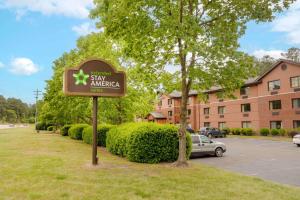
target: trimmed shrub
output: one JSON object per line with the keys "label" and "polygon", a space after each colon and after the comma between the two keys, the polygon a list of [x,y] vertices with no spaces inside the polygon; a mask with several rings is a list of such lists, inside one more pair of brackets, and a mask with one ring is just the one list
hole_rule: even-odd
{"label": "trimmed shrub", "polygon": [[254,133],[253,129],[249,128],[242,128],[241,130],[241,134],[246,136],[250,136],[254,135]]}
{"label": "trimmed shrub", "polygon": [[73,139],[80,140],[82,140],[82,133],[83,129],[87,127],[88,126],[90,125],[84,124],[76,124],[72,126],[71,126],[68,131],[68,135]]}
{"label": "trimmed shrub", "polygon": [[263,136],[268,136],[270,134],[270,130],[267,128],[261,128],[260,131],[260,135]]}
{"label": "trimmed shrub", "polygon": [[271,129],[271,131],[270,132],[272,136],[278,136],[279,134],[279,129]]}
{"label": "trimmed shrub", "polygon": [[72,125],[68,124],[69,125],[64,125],[60,130],[61,135],[64,136],[68,136],[68,132]]}
{"label": "trimmed shrub", "polygon": [[40,122],[36,124],[36,130],[46,130],[46,123],[42,122]]}
{"label": "trimmed shrub", "polygon": [[[97,145],[100,146],[106,147],[106,138],[107,132],[114,126],[112,125],[98,125],[97,130]],[[92,127],[86,127],[83,131],[82,137],[84,142],[88,144],[90,144],[92,143],[93,131]]]}
{"label": "trimmed shrub", "polygon": [[[106,144],[109,151],[114,154],[127,157],[131,161],[145,163],[172,162],[177,160],[178,154],[179,145],[178,138],[178,127],[171,125],[164,125],[152,123],[130,123],[119,126],[111,128],[107,135]],[[186,142],[187,140],[187,158],[189,158],[191,151],[192,146],[190,134],[187,133]]]}
{"label": "trimmed shrub", "polygon": [[241,129],[239,128],[232,128],[231,131],[233,135],[241,135]]}
{"label": "trimmed shrub", "polygon": [[47,129],[47,131],[53,131],[54,132],[56,130],[54,126],[48,126]]}
{"label": "trimmed shrub", "polygon": [[281,136],[286,136],[287,134],[287,130],[285,129],[278,129],[280,137]]}
{"label": "trimmed shrub", "polygon": [[226,128],[228,127],[222,129],[222,131],[224,131],[226,135],[230,134],[230,128]]}

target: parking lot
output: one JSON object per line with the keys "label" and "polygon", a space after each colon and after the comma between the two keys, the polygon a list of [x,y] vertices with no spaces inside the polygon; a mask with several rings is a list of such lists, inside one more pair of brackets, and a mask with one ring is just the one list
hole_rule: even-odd
{"label": "parking lot", "polygon": [[223,155],[225,156],[220,158],[214,157],[203,157],[192,159],[192,162],[198,163],[198,162],[213,166],[227,170],[258,177],[280,183],[292,185],[300,186],[300,148],[290,142],[265,140],[236,138],[215,138],[216,141],[224,142],[227,147],[227,152]]}

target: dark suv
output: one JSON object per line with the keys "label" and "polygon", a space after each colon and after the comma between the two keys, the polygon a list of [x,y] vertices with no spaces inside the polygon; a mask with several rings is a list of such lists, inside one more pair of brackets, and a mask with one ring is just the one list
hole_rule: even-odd
{"label": "dark suv", "polygon": [[200,134],[203,135],[204,135],[210,138],[215,137],[226,137],[226,131],[223,131],[217,128],[203,127],[200,130]]}

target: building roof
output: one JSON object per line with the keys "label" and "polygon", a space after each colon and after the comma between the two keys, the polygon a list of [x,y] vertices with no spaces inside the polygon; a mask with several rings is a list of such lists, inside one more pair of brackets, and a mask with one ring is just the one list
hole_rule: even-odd
{"label": "building roof", "polygon": [[[278,66],[282,63],[286,63],[294,65],[300,66],[300,63],[289,60],[284,59],[280,59],[275,63],[265,72],[259,76],[250,78],[245,81],[244,86],[248,86],[255,85],[259,84],[264,77],[272,71]],[[209,90],[205,90],[204,93],[208,93],[217,92],[222,90],[222,87],[218,86],[212,86]],[[169,94],[170,97],[176,98],[180,98],[182,93],[176,90]],[[197,95],[199,93],[195,90],[191,90],[189,93],[189,96]]]}
{"label": "building roof", "polygon": [[[168,95],[170,97],[176,98],[180,98],[182,93],[176,90],[175,90]],[[189,93],[189,96],[197,95],[199,93],[195,90],[191,90]]]}
{"label": "building roof", "polygon": [[165,119],[166,118],[162,113],[156,112],[150,112],[149,114],[153,116],[154,118],[159,119]]}
{"label": "building roof", "polygon": [[299,62],[295,62],[290,60],[282,59],[280,59],[270,67],[269,70],[268,70],[261,75],[256,79],[256,81],[260,81],[268,74],[272,71],[279,65],[282,63],[286,63],[294,65],[300,66],[300,63]]}

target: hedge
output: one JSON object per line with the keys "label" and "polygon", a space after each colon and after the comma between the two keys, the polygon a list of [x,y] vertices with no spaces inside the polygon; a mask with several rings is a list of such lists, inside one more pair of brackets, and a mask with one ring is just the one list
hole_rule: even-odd
{"label": "hedge", "polygon": [[[100,146],[106,147],[106,138],[107,132],[114,126],[110,125],[98,125],[97,130],[97,145]],[[90,127],[86,127],[83,131],[82,138],[85,143],[90,144],[92,143],[93,131],[92,127],[88,126]]]}
{"label": "hedge", "polygon": [[267,128],[261,128],[260,131],[260,135],[263,136],[268,136],[270,134],[270,130]]}
{"label": "hedge", "polygon": [[279,134],[279,129],[271,129],[271,131],[270,132],[272,136],[278,136]]}
{"label": "hedge", "polygon": [[54,126],[48,126],[47,129],[47,131],[53,131],[54,132],[56,130]]}
{"label": "hedge", "polygon": [[64,136],[68,136],[68,133],[69,129],[73,126],[69,124],[66,125],[64,125],[60,130],[61,135]]}
{"label": "hedge", "polygon": [[48,130],[48,127],[53,126],[55,125],[52,123],[38,122],[36,125],[36,130]]}
{"label": "hedge", "polygon": [[254,133],[253,129],[249,128],[244,128],[240,129],[241,131],[241,135],[250,136],[254,135]]}
{"label": "hedge", "polygon": [[82,140],[82,133],[83,129],[87,127],[88,126],[90,125],[84,124],[77,124],[70,127],[72,128],[69,128],[68,133],[68,134],[72,139],[81,140]]}
{"label": "hedge", "polygon": [[241,135],[241,128],[232,128],[231,131],[233,135]]}
{"label": "hedge", "polygon": [[[130,123],[119,126],[111,128],[107,135],[106,144],[108,150],[112,153],[118,155],[127,157],[131,161],[145,163],[172,162],[178,158],[178,150],[179,146],[178,137],[178,127],[171,125],[166,125],[151,123]],[[187,132],[187,158],[189,158],[191,151],[192,145],[190,136]]]}

